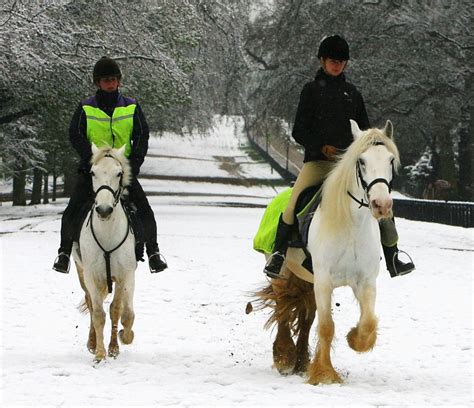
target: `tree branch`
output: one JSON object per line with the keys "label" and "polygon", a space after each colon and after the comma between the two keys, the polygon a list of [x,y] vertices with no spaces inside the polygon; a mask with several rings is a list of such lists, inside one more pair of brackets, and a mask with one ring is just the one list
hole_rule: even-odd
{"label": "tree branch", "polygon": [[0,116],[0,124],[3,124],[12,122],[22,117],[27,115],[31,115],[34,111],[30,108],[26,108],[18,112],[11,114],[3,116]]}
{"label": "tree branch", "polygon": [[258,56],[249,49],[249,48],[246,47],[244,48],[247,54],[257,62],[263,66],[265,70],[275,70],[279,68],[279,64],[268,64],[263,58]]}

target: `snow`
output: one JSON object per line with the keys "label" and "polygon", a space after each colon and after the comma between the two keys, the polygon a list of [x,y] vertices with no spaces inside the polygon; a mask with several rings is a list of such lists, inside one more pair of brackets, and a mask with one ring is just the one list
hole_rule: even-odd
{"label": "snow", "polygon": [[[335,290],[333,302],[336,336],[333,349],[333,363],[346,382],[342,385],[310,386],[299,376],[281,376],[272,367],[272,343],[275,333],[263,330],[267,312],[244,313],[249,293],[265,284],[262,255],[252,250],[252,240],[263,212],[262,206],[279,190],[270,186],[236,185],[194,181],[143,178],[143,185],[155,194],[149,197],[157,218],[159,246],[171,267],[158,275],[150,275],[145,263],[140,263],[136,275],[134,343],[128,346],[121,345],[121,355],[95,366],[86,347],[89,317],[79,314],[77,307],[83,296],[73,267],[69,276],[51,271],[59,237],[60,215],[66,204],[66,199],[47,205],[18,208],[7,203],[0,207],[2,316],[1,333],[1,406],[381,406],[473,406],[473,312],[472,303],[473,229],[396,219],[401,239],[400,247],[413,255],[417,270],[409,275],[392,280],[382,267],[378,281],[377,312],[379,319],[378,342],[373,352],[358,355],[346,345],[345,334],[357,321],[358,309],[349,288]],[[169,134],[153,138],[142,176],[168,175],[240,178],[253,177],[272,179],[276,177],[264,163],[255,163],[244,153],[245,139],[230,121],[221,121],[209,136],[191,139]],[[225,172],[216,156],[235,158],[235,162],[248,164],[230,174]],[[313,327],[311,344],[314,350],[315,332]],[[183,157],[172,160],[161,156]]]}
{"label": "snow", "polygon": [[[228,178],[236,175],[249,178],[280,179],[278,173],[274,172],[269,164],[253,161],[248,156],[243,150],[248,144],[244,138],[239,138],[235,136],[243,126],[243,120],[237,119],[227,123],[223,120],[217,122],[217,126],[207,135],[203,136],[199,135],[185,136],[180,137],[166,132],[158,139],[158,143],[150,145],[148,156],[142,168],[142,174],[156,174],[155,170],[158,166],[160,175],[207,177],[221,177]],[[167,161],[162,160],[164,155]],[[179,137],[179,143],[176,142]]]}

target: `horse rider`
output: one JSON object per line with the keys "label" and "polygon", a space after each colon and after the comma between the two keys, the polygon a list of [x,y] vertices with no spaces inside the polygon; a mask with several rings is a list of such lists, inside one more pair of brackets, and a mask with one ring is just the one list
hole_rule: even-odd
{"label": "horse rider", "polygon": [[85,205],[93,199],[92,178],[90,174],[90,162],[92,155],[91,146],[93,142],[97,147],[109,146],[115,148],[126,146],[125,153],[129,160],[133,179],[128,187],[129,199],[136,207],[138,216],[142,223],[150,271],[154,273],[160,272],[168,267],[160,253],[157,241],[157,230],[155,218],[146,196],[137,178],[148,149],[149,129],[144,115],[140,106],[135,99],[123,96],[119,91],[122,75],[116,60],[103,56],[95,65],[93,69],[93,81],[97,89],[96,94],[80,102],[71,120],[69,131],[69,138],[72,145],[81,158],[77,183],[62,217],[61,228],[61,242],[57,257],[53,266],[53,270],[64,273],[68,273],[70,265],[70,256],[74,238],[79,227],[79,218]]}
{"label": "horse rider", "polygon": [[[353,85],[346,80],[344,73],[349,57],[349,46],[345,39],[336,34],[325,38],[319,45],[318,56],[321,67],[317,72],[314,80],[305,84],[301,93],[292,132],[293,138],[305,149],[303,166],[295,182],[288,205],[280,217],[272,254],[263,270],[270,278],[280,278],[279,274],[284,261],[295,218],[295,207],[299,194],[308,187],[322,183],[333,166],[337,154],[348,147],[353,140],[349,119],[355,120],[361,129],[368,129],[370,125],[362,95]],[[393,219],[380,220],[381,239],[387,268],[392,277],[404,275],[415,269],[413,262],[404,263],[398,257],[399,251],[397,247],[398,236]]]}

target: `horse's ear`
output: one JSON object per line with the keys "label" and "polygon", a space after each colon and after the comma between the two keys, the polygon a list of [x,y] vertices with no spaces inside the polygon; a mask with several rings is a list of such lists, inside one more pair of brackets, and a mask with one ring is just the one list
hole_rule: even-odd
{"label": "horse's ear", "polygon": [[385,127],[383,131],[388,138],[393,139],[393,125],[391,121],[389,120],[387,120]]}
{"label": "horse's ear", "polygon": [[123,145],[123,146],[118,149],[117,148],[117,153],[121,156],[125,156],[125,153],[126,145]]}
{"label": "horse's ear", "polygon": [[92,152],[93,156],[97,154],[100,149],[93,143],[92,142],[91,149],[92,147]]}
{"label": "horse's ear", "polygon": [[350,119],[351,129],[354,139],[357,139],[360,135],[362,132],[359,127],[356,121]]}

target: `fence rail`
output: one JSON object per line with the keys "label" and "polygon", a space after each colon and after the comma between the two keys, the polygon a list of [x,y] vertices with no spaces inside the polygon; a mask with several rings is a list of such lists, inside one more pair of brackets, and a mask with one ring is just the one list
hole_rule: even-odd
{"label": "fence rail", "polygon": [[[468,202],[459,202],[413,199],[398,199],[394,198],[394,212],[396,216],[412,220],[431,222],[463,227],[470,228],[474,227],[474,203]],[[280,137],[264,137],[248,131],[247,134],[250,142],[271,164],[287,181],[294,181],[303,163],[303,154],[297,147],[286,138]]]}
{"label": "fence rail", "polygon": [[473,217],[474,211],[474,203],[426,200],[410,199],[394,199],[394,213],[399,217],[420,221],[434,222],[444,224],[464,227],[469,228],[474,227],[474,221]]}

